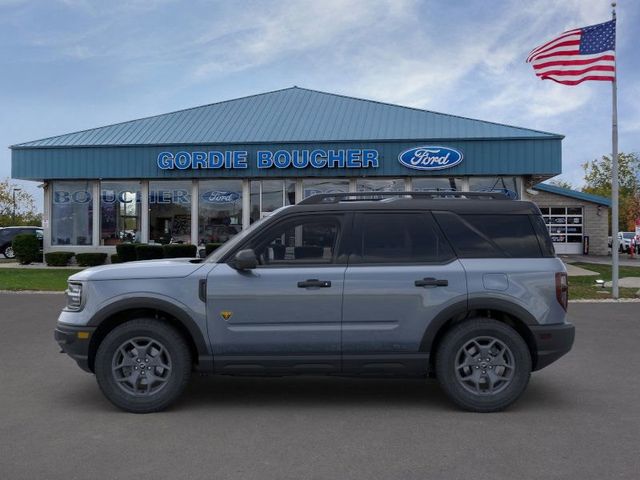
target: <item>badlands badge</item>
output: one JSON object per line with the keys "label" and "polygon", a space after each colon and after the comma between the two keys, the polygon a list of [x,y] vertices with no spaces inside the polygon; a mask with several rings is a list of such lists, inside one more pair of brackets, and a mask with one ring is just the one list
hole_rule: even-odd
{"label": "badlands badge", "polygon": [[232,315],[232,312],[230,311],[221,311],[220,314],[221,317],[226,321],[230,319]]}

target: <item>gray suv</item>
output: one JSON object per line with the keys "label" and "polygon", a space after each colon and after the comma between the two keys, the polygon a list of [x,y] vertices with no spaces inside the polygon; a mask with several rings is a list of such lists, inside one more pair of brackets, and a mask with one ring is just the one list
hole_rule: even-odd
{"label": "gray suv", "polygon": [[500,411],[514,402],[525,390],[531,373],[548,365],[569,351],[574,341],[574,326],[566,321],[568,290],[566,269],[555,253],[539,209],[531,202],[513,201],[497,193],[378,192],[316,195],[278,211],[235,236],[206,259],[179,259],[128,263],[87,269],[68,278],[67,303],[58,320],[54,338],[84,371],[93,372],[104,395],[120,409],[141,413],[163,410],[177,399],[187,384],[192,371],[217,374],[267,376],[310,374],[377,377],[435,377],[451,400],[464,409],[480,412]]}

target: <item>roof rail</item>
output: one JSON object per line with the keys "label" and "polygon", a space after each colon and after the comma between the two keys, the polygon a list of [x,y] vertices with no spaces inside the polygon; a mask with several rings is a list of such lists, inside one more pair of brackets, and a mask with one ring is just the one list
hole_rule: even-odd
{"label": "roof rail", "polygon": [[498,192],[472,192],[450,191],[435,191],[421,191],[417,192],[411,191],[371,192],[328,193],[316,194],[303,199],[298,205],[322,204],[337,203],[343,201],[374,201],[387,200],[391,197],[409,197],[413,199],[427,199],[450,198],[467,199],[506,200],[510,199],[504,193]]}

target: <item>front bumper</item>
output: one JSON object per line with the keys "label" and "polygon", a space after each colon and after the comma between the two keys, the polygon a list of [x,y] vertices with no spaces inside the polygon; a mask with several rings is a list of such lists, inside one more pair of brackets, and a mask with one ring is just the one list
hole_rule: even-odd
{"label": "front bumper", "polygon": [[80,367],[87,372],[91,372],[89,365],[89,348],[92,336],[95,331],[95,327],[77,326],[67,325],[58,323],[54,332],[54,338],[61,348],[61,352],[68,354],[71,358],[75,360]]}
{"label": "front bumper", "polygon": [[549,365],[570,351],[573,345],[575,336],[575,328],[573,324],[569,323],[555,325],[533,326],[531,328],[536,344],[537,356],[533,370],[539,370]]}

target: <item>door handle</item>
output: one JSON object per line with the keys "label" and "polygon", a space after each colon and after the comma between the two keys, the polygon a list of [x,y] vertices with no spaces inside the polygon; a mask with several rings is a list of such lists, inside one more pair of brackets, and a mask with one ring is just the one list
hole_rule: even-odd
{"label": "door handle", "polygon": [[331,287],[331,281],[324,281],[316,279],[309,279],[305,281],[299,281],[297,284],[298,288],[327,288]]}
{"label": "door handle", "polygon": [[437,287],[448,286],[448,280],[444,279],[437,279],[430,277],[420,280],[416,280],[413,284],[417,287]]}

